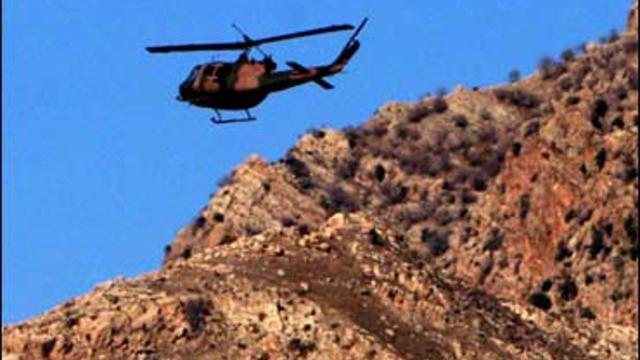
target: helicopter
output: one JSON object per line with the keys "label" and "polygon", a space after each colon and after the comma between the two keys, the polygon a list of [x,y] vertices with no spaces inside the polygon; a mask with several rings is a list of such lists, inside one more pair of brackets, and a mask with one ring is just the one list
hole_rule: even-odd
{"label": "helicopter", "polygon": [[[312,82],[326,90],[334,89],[333,85],[323,78],[340,73],[360,47],[357,37],[369,19],[365,18],[355,30],[336,58],[330,64],[308,67],[293,61],[285,62],[290,70],[276,71],[277,63],[261,49],[259,45],[281,41],[333,32],[353,30],[354,26],[349,24],[329,26],[257,39],[252,39],[234,24],[233,26],[244,40],[236,42],[150,46],[145,49],[151,53],[240,50],[241,53],[235,62],[214,61],[197,65],[192,68],[187,77],[179,86],[179,94],[175,99],[200,107],[212,109],[216,115],[210,119],[214,124],[224,124],[238,122],[247,122],[256,120],[249,110],[264,101],[269,94]],[[224,119],[221,115],[220,110],[244,111],[247,117]],[[254,47],[263,55],[262,60],[257,60],[249,56]]]}

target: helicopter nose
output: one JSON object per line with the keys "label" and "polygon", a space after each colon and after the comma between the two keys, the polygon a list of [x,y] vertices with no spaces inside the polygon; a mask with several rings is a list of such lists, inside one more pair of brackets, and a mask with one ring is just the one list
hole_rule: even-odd
{"label": "helicopter nose", "polygon": [[184,82],[179,86],[179,95],[175,98],[179,101],[186,101],[188,98],[190,88],[188,83]]}

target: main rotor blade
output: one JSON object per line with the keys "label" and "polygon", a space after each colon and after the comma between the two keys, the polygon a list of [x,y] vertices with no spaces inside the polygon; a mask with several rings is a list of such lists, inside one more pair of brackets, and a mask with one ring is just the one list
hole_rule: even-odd
{"label": "main rotor blade", "polygon": [[354,29],[354,26],[349,24],[343,25],[335,25],[326,27],[291,33],[275,36],[260,39],[252,40],[257,45],[274,42],[303,37],[310,36],[332,32],[351,30]]}
{"label": "main rotor blade", "polygon": [[146,48],[148,52],[153,53],[182,52],[195,51],[208,51],[231,50],[242,50],[263,44],[303,37],[317,35],[332,32],[342,31],[354,29],[354,25],[345,24],[343,25],[336,25],[319,28],[269,37],[258,39],[251,39],[240,42],[216,43],[192,44],[178,45],[154,46]]}

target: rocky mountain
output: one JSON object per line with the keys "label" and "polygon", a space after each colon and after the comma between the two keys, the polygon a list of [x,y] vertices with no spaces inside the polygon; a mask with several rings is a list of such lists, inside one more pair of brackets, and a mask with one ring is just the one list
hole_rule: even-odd
{"label": "rocky mountain", "polygon": [[270,164],[256,155],[237,167],[191,223],[180,231],[167,250],[162,269],[133,279],[115,279],[32,320],[3,328],[3,359],[593,359],[637,359],[638,163],[638,4],[634,2],[627,31],[561,54],[562,62],[544,58],[535,74],[507,85],[484,89],[457,88],[452,94],[428,97],[417,103],[393,103],[382,106],[364,125],[337,131],[319,128],[303,136],[282,160]]}

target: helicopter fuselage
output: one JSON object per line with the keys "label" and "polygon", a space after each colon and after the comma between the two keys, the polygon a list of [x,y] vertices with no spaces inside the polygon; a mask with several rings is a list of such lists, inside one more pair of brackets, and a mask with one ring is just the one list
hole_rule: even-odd
{"label": "helicopter fuselage", "polygon": [[185,81],[180,85],[178,100],[188,102],[196,106],[227,110],[240,110],[254,107],[263,101],[269,93],[260,87],[260,78],[267,68],[263,63],[254,61],[239,61],[235,63],[227,62],[216,62],[203,64],[195,66]]}
{"label": "helicopter fuselage", "polygon": [[177,99],[201,107],[225,110],[243,110],[253,108],[262,102],[270,93],[280,91],[312,81],[316,81],[323,77],[332,75],[341,71],[347,62],[335,62],[329,65],[283,71],[273,71],[277,65],[268,58],[262,61],[258,61],[241,57],[237,62],[216,62],[201,64],[194,67],[188,76],[179,87],[179,95]]}

